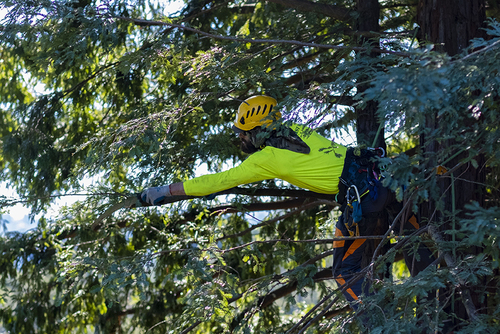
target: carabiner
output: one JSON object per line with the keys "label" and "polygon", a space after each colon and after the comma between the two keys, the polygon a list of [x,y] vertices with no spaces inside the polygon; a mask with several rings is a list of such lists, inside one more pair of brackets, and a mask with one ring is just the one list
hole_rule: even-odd
{"label": "carabiner", "polygon": [[358,202],[361,203],[361,200],[358,189],[357,188],[355,185],[351,185],[347,190],[346,197],[348,203],[350,204],[351,202],[348,197],[350,193],[350,189],[353,188],[355,189],[353,190],[355,190]]}

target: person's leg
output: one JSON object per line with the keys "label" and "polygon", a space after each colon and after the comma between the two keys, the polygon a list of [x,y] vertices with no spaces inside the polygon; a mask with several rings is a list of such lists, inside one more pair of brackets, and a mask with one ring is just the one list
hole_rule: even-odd
{"label": "person's leg", "polygon": [[[394,194],[386,188],[380,186],[377,192],[376,198],[372,198],[369,194],[364,196],[361,201],[361,205],[362,213],[364,218],[359,222],[359,230],[353,222],[347,213],[343,213],[337,222],[335,236],[338,237],[350,237],[349,229],[351,233],[359,231],[359,235],[370,235],[374,227],[373,222],[377,220],[371,219],[374,215],[384,210],[385,207],[394,200]],[[367,243],[366,239],[360,238],[361,239],[336,241],[333,244],[334,256],[333,273],[336,280],[339,285],[343,285],[362,270],[361,264],[364,251]],[[355,301],[358,301],[362,294],[369,295],[370,284],[362,276],[347,289],[343,293],[346,298],[355,309]]]}
{"label": "person's leg", "polygon": [[[337,283],[342,286],[358,273],[361,269],[360,265],[362,256],[366,243],[366,239],[356,239],[354,240],[348,240],[334,241],[333,246],[334,255],[333,256],[333,274]],[[344,296],[351,304],[354,308],[362,293],[368,293],[368,288],[364,283],[364,277],[361,277],[348,288],[343,291]],[[345,224],[345,216],[343,213],[337,222],[336,227],[335,237],[349,237],[350,235]]]}
{"label": "person's leg", "polygon": [[[425,244],[420,243],[415,251],[412,250],[407,247],[402,251],[408,268],[413,277],[423,270],[435,260],[430,249]],[[362,207],[363,215],[380,212],[389,205],[393,209],[402,207],[401,203],[397,203],[393,192],[384,187],[378,187],[378,196],[375,200],[368,198],[362,201]],[[419,223],[415,215],[412,215],[405,223],[403,227],[404,231],[404,235],[408,235],[414,232],[420,228]],[[361,233],[365,235],[370,235],[372,226],[366,226],[366,230],[361,230]]]}

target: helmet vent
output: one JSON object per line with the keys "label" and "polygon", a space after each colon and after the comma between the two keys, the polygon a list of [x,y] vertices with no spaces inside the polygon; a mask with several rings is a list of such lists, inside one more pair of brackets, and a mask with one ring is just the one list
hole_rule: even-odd
{"label": "helmet vent", "polygon": [[[234,126],[242,131],[247,131],[259,126],[263,126],[272,122],[272,120],[268,117],[277,105],[277,100],[269,96],[261,95],[257,95],[249,98],[240,104],[237,114],[234,121]],[[281,114],[277,109],[274,119],[276,120],[281,118]]]}

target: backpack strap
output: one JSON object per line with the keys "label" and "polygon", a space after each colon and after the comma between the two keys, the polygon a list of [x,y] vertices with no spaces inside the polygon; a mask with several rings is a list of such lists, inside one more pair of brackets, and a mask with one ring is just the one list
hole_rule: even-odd
{"label": "backpack strap", "polygon": [[349,191],[349,189],[355,187],[360,197],[362,197],[371,191],[375,197],[377,193],[376,189],[379,183],[381,176],[377,157],[381,157],[385,156],[385,151],[381,148],[369,148],[365,149],[355,148],[348,148],[346,154],[343,170],[339,179],[339,192],[336,198],[338,203],[343,204],[347,199],[347,202],[351,202],[355,200],[354,196],[358,196],[353,192]]}

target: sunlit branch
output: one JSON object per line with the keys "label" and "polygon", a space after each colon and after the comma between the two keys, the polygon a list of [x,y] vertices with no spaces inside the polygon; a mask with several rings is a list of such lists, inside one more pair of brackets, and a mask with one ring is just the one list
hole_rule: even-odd
{"label": "sunlit branch", "polygon": [[[324,199],[330,201],[331,205],[335,206],[338,204],[334,200],[335,196],[331,194],[321,194],[306,190],[286,189],[267,189],[245,188],[235,187],[213,194],[214,196],[234,194],[235,195],[260,196],[295,197],[305,198],[306,197]],[[110,207],[95,220],[91,227],[94,231],[100,229],[102,221],[110,216],[118,210],[125,208],[150,207],[154,206],[139,199],[138,193]],[[177,202],[201,197],[197,196],[184,196],[167,196],[164,200],[157,204],[157,206],[171,204]],[[196,218],[196,213],[194,216],[188,212],[189,217],[183,221],[188,221]],[[287,208],[294,207],[288,203],[282,207]],[[267,208],[261,210],[271,210],[271,203]],[[273,210],[281,208],[276,206]],[[262,205],[262,203],[256,205]]]}
{"label": "sunlit branch", "polygon": [[113,67],[119,66],[118,65],[122,62],[118,61],[120,62],[114,62],[114,63],[103,66],[92,74],[92,75],[79,83],[73,87],[65,91],[64,92],[64,96],[66,96],[78,89],[79,89],[87,83],[95,78],[100,74]]}

